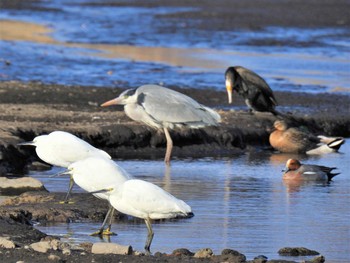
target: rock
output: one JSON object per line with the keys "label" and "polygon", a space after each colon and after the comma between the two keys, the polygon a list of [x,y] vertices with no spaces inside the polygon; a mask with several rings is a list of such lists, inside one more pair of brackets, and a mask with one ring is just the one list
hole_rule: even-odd
{"label": "rock", "polygon": [[321,255],[319,256],[317,256],[310,260],[304,261],[307,263],[324,263],[325,261],[325,257]]}
{"label": "rock", "polygon": [[166,253],[156,252],[155,254],[154,252],[154,257],[159,257],[166,256]]}
{"label": "rock", "polygon": [[15,248],[15,243],[12,241],[6,238],[2,237],[0,237],[0,248],[4,248],[9,249]]}
{"label": "rock", "polygon": [[252,262],[255,263],[266,263],[268,259],[269,258],[263,255],[258,255],[260,256],[256,256]]}
{"label": "rock", "polygon": [[59,261],[62,259],[58,256],[53,254],[50,254],[48,257],[49,260],[54,261]]}
{"label": "rock", "polygon": [[37,191],[46,190],[43,184],[38,180],[34,178],[30,177],[26,177],[11,179],[4,177],[0,177],[0,192],[4,195],[16,195],[29,191]]}
{"label": "rock", "polygon": [[143,256],[146,254],[143,252],[137,251],[133,251],[133,255],[136,256]]}
{"label": "rock", "polygon": [[30,246],[32,249],[38,252],[45,253],[47,253],[48,250],[51,249],[51,246],[49,241],[42,241],[40,242],[32,243]]}
{"label": "rock", "polygon": [[246,256],[235,250],[229,249],[224,249],[221,253],[223,261],[236,262],[245,262],[246,260]]}
{"label": "rock", "polygon": [[80,243],[79,246],[80,247],[84,249],[84,251],[91,253],[91,251],[93,244],[89,242],[83,242],[85,243]]}
{"label": "rock", "polygon": [[68,248],[64,248],[62,251],[63,255],[71,255],[71,250]]}
{"label": "rock", "polygon": [[194,253],[185,248],[181,248],[174,250],[172,253],[173,256],[193,256],[194,254]]}
{"label": "rock", "polygon": [[125,246],[114,243],[109,243],[97,242],[99,243],[94,243],[92,246],[91,252],[94,254],[112,254],[127,255],[131,255],[132,253],[132,247],[130,246]]}
{"label": "rock", "polygon": [[35,161],[31,163],[26,167],[30,170],[33,171],[46,171],[51,169],[52,167],[52,166],[42,162],[36,161]]}
{"label": "rock", "polygon": [[288,256],[304,256],[317,255],[321,254],[319,252],[302,247],[293,247],[295,248],[289,247],[285,247],[283,248],[282,248],[278,251],[279,255]]}
{"label": "rock", "polygon": [[210,248],[205,248],[203,249],[202,249],[196,252],[194,255],[195,258],[208,258],[212,256],[213,256],[214,253],[213,252]]}

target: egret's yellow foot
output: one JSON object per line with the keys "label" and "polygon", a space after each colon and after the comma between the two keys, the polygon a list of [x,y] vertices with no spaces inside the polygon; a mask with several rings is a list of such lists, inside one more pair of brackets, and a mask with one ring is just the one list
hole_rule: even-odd
{"label": "egret's yellow foot", "polygon": [[66,202],[64,201],[60,201],[57,203],[62,204],[73,204],[76,202],[70,201]]}
{"label": "egret's yellow foot", "polygon": [[95,232],[89,235],[92,236],[108,236],[117,235],[116,233],[112,232],[108,229],[106,229],[102,231],[100,230]]}

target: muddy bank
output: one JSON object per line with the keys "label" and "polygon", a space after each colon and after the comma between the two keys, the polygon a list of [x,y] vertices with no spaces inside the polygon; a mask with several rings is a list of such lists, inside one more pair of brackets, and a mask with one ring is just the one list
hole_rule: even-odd
{"label": "muddy bank", "polygon": [[[163,134],[151,128],[133,121],[126,116],[121,106],[105,108],[99,107],[101,103],[118,95],[123,89],[50,85],[35,83],[0,82],[0,150],[1,154],[0,165],[2,175],[11,175],[23,174],[26,165],[37,159],[34,149],[30,147],[18,147],[17,143],[31,140],[37,135],[49,133],[55,130],[63,130],[73,133],[97,147],[105,150],[115,158],[127,158],[162,159],[164,155],[166,142]],[[208,127],[204,129],[194,130],[189,129],[173,131],[172,135],[174,142],[173,158],[192,158],[208,156],[228,156],[246,151],[254,151],[269,148],[268,137],[276,117],[268,113],[262,113],[252,114],[247,111],[242,99],[235,96],[233,106],[227,104],[225,91],[185,89],[171,87],[192,97],[201,103],[216,109],[222,117],[222,124],[218,127]],[[349,107],[350,97],[333,94],[316,94],[276,92],[276,97],[280,105],[277,109],[284,114],[291,117],[307,129],[317,134],[350,137],[350,111]]]}

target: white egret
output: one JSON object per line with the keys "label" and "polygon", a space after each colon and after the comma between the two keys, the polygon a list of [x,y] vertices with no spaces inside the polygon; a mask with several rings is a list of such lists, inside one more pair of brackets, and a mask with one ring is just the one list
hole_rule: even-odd
{"label": "white egret", "polygon": [[[149,253],[151,244],[154,234],[151,224],[151,219],[162,219],[184,217],[193,217],[192,208],[183,201],[176,198],[161,188],[151,183],[142,180],[132,179],[127,180],[116,171],[112,169],[105,169],[109,161],[105,159],[91,158],[74,163],[68,167],[69,172],[77,184],[86,190],[90,190],[91,193],[95,195],[102,194],[109,195],[109,201],[112,206],[119,211],[125,214],[144,219],[148,230],[148,234],[144,249]],[[110,184],[111,179],[115,176],[115,181]],[[97,188],[102,189],[96,191]]]}
{"label": "white egret", "polygon": [[169,133],[169,129],[185,127],[194,128],[200,128],[206,126],[216,126],[220,121],[220,116],[218,113],[211,109],[198,103],[198,102],[187,96],[178,92],[156,85],[143,85],[136,89],[130,89],[123,92],[116,98],[103,103],[101,106],[120,105],[125,105],[124,109],[127,116],[136,121],[145,123],[147,125],[160,130],[163,129],[166,137],[167,147],[165,158],[165,162],[169,165],[173,144],[171,137]]}
{"label": "white egret", "polygon": [[[33,141],[21,143],[18,145],[27,145],[34,146],[37,154],[40,159],[52,165],[68,168],[67,167],[71,164],[79,160],[82,160],[88,157],[95,156],[99,156],[103,158],[111,159],[110,155],[104,151],[96,148],[91,145],[83,140],[70,133],[62,131],[54,131],[47,135],[41,135],[34,138]],[[74,184],[74,180],[70,179],[69,189],[65,198],[64,202],[67,203],[69,196]]]}
{"label": "white egret", "polygon": [[[119,185],[123,184],[125,181],[131,178],[130,175],[113,161],[105,158],[97,157],[88,157],[88,158],[72,163],[68,168],[68,170],[61,174],[70,174],[75,183],[83,189],[88,192],[93,192],[116,184]],[[100,229],[91,235],[109,235],[113,233],[110,231],[114,212],[114,208],[110,204],[110,206],[103,223]],[[95,193],[93,194],[95,197],[109,201],[110,192],[103,192],[99,193]],[[104,228],[107,223],[108,220],[108,226],[106,230]]]}

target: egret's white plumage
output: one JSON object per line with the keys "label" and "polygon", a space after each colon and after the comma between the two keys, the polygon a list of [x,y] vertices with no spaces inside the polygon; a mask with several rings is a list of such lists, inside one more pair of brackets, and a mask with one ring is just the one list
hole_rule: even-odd
{"label": "egret's white plumage", "polygon": [[111,193],[109,198],[110,202],[118,211],[136,217],[146,219],[161,219],[181,217],[186,217],[191,212],[191,208],[183,201],[176,198],[175,197],[156,185],[142,180],[135,179],[131,179],[116,187]]}
{"label": "egret's white plumage", "polygon": [[165,158],[165,162],[169,163],[173,144],[168,129],[181,128],[181,127],[200,128],[206,126],[214,126],[218,125],[221,119],[219,114],[213,110],[201,104],[189,97],[176,91],[172,90],[156,85],[143,85],[136,89],[130,89],[123,92],[116,98],[102,104],[101,106],[108,106],[117,104],[124,105],[125,113],[132,119],[136,121],[145,123],[147,125],[157,129],[163,129],[167,140],[167,149]]}
{"label": "egret's white plumage", "polygon": [[[20,143],[19,145],[29,145],[34,146],[37,154],[39,158],[48,163],[52,165],[68,168],[67,167],[71,164],[77,161],[85,159],[89,157],[96,156],[107,159],[111,159],[110,155],[104,151],[94,147],[88,143],[74,135],[70,133],[62,131],[54,131],[47,135],[41,135],[34,138],[33,141],[29,142]],[[74,184],[74,182],[71,178],[69,186],[64,202],[67,203]]]}
{"label": "egret's white plumage", "polygon": [[[126,174],[120,174],[119,169],[111,168],[106,169],[111,161],[101,158],[88,158],[88,159],[74,163],[69,167],[70,173],[78,185],[91,192],[95,195],[103,193],[108,196],[110,204],[116,209],[122,213],[144,219],[148,229],[148,237],[145,246],[146,251],[148,252],[153,238],[153,233],[151,225],[151,219],[159,219],[183,217],[188,217],[193,216],[191,209],[185,202],[176,198],[156,185],[142,180],[134,179],[128,179]],[[97,189],[102,191],[93,191]]]}
{"label": "egret's white plumage", "polygon": [[36,147],[36,152],[39,158],[48,163],[52,165],[68,168],[67,167],[71,164],[77,161],[93,156],[99,156],[105,158],[111,159],[110,155],[104,151],[96,148],[91,145],[83,140],[70,133],[62,131],[54,131],[47,135],[42,135],[35,137],[33,141],[29,142],[21,143],[21,145],[31,145]]}
{"label": "egret's white plumage", "polygon": [[[72,175],[74,181],[77,185],[83,189],[88,192],[92,192],[106,188],[112,185],[121,185],[127,180],[131,178],[129,174],[112,160],[107,159],[98,157],[90,157],[85,159],[75,162],[68,167],[68,173]],[[97,193],[93,195],[99,198],[109,200],[110,192],[103,193]]]}
{"label": "egret's white plumage", "polygon": [[[88,158],[75,162],[68,167],[68,171],[67,173],[71,175],[75,183],[83,189],[88,192],[92,192],[106,188],[112,185],[121,185],[127,180],[131,178],[129,174],[122,168],[113,161],[105,158],[97,157],[88,157]],[[111,205],[110,208],[100,229],[95,234],[111,234],[110,230],[113,217],[114,209]],[[110,192],[102,192],[93,194],[95,197],[109,201]],[[105,232],[104,228],[107,223],[109,218],[108,228]]]}

